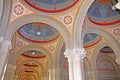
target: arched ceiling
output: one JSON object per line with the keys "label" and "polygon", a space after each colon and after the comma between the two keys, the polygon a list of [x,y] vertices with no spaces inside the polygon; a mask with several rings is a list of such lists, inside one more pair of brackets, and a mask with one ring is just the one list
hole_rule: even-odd
{"label": "arched ceiling", "polygon": [[25,52],[21,55],[32,58],[44,58],[45,56],[42,52],[33,50],[30,50]]}
{"label": "arched ceiling", "polygon": [[45,12],[55,13],[56,12],[60,12],[68,9],[76,4],[79,0],[22,0],[25,2],[30,6],[36,9],[37,10]]}
{"label": "arched ceiling", "polygon": [[92,46],[96,44],[101,40],[101,36],[97,35],[99,34],[91,33],[89,33],[85,35],[84,40],[84,47],[86,48]]}
{"label": "arched ceiling", "polygon": [[39,43],[43,42],[41,43],[48,42],[52,41],[59,37],[59,32],[51,26],[47,24],[41,23],[30,23],[28,24],[27,24],[20,28],[18,31],[20,34],[22,36],[28,40],[32,41],[33,42],[41,42]]}
{"label": "arched ceiling", "polygon": [[116,2],[116,0],[95,0],[95,1],[91,6],[88,11],[88,17],[90,21],[96,24],[101,25],[109,25],[113,24],[118,23],[120,22],[120,16],[119,12],[118,12],[114,10],[112,10],[113,3],[114,5]]}

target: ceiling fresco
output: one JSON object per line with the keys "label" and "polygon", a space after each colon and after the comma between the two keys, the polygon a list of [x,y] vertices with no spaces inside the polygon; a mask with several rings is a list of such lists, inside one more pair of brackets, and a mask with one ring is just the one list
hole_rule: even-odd
{"label": "ceiling fresco", "polygon": [[79,0],[22,0],[32,7],[40,11],[53,13],[58,12],[60,12],[68,9],[75,5]]}
{"label": "ceiling fresco", "polygon": [[86,48],[92,46],[96,44],[101,40],[101,36],[97,35],[99,34],[91,33],[89,33],[85,35],[84,40],[84,47]]}
{"label": "ceiling fresco", "polygon": [[105,53],[113,53],[113,50],[108,46],[106,46],[100,50],[100,52]]}
{"label": "ceiling fresco", "polygon": [[21,55],[32,58],[42,58],[46,57],[42,52],[33,50],[30,50],[25,52]]}
{"label": "ceiling fresco", "polygon": [[90,21],[96,24],[101,25],[109,25],[113,24],[118,23],[120,22],[120,16],[119,12],[118,12],[114,10],[112,10],[113,3],[114,5],[116,2],[116,0],[95,0],[95,1],[91,6],[88,11],[88,17]]}
{"label": "ceiling fresco", "polygon": [[30,23],[23,26],[23,27],[18,30],[18,31],[20,34],[20,35],[29,40],[33,42],[39,42],[44,43],[45,42],[49,42],[53,40],[54,40],[59,37],[59,32],[51,26],[47,24],[41,23]]}

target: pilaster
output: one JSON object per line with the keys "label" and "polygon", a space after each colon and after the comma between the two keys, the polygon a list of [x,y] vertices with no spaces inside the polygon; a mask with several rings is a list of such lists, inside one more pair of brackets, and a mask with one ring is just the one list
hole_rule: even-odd
{"label": "pilaster", "polygon": [[7,66],[8,57],[8,53],[11,48],[12,48],[11,41],[3,41],[1,45],[0,52],[0,67],[1,65],[0,70],[0,79],[3,79]]}

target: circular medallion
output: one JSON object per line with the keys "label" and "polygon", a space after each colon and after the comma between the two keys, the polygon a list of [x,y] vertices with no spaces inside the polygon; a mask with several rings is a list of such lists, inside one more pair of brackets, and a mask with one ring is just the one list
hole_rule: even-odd
{"label": "circular medallion", "polygon": [[24,9],[20,4],[18,4],[14,6],[14,13],[18,15],[21,15],[23,13]]}
{"label": "circular medallion", "polygon": [[117,28],[113,30],[113,34],[116,36],[119,36],[120,34],[120,28]]}
{"label": "circular medallion", "polygon": [[72,23],[72,17],[69,15],[68,15],[64,17],[64,22],[67,26],[68,25]]}

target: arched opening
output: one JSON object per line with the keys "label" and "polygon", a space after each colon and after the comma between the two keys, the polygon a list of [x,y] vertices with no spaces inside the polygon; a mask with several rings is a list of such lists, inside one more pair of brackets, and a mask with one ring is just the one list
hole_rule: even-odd
{"label": "arched opening", "polygon": [[[49,80],[47,79],[51,80],[55,78],[57,77],[55,76],[60,76],[60,74],[57,74],[57,66],[56,65],[58,57],[57,55],[61,55],[62,54],[58,52],[58,49],[61,50],[62,45],[58,45],[59,43],[63,43],[65,42],[62,36],[58,30],[57,30],[52,26],[48,24],[41,22],[32,22],[34,23],[29,23],[24,25],[17,30],[14,35],[12,40],[13,50],[11,51],[10,60],[8,63],[13,65],[17,67],[12,71],[14,73],[10,74],[15,76],[11,76],[11,79],[23,80],[27,79],[34,80],[44,80],[42,79]],[[53,76],[54,71],[56,74],[54,75]],[[64,46],[65,48],[65,45]],[[63,55],[63,52],[62,53]]]}
{"label": "arched opening", "polygon": [[104,47],[98,52],[95,65],[96,67],[95,66],[97,77],[98,80],[110,80],[108,79],[113,80],[119,80],[120,79],[120,75],[119,68],[116,62],[115,61],[115,57],[116,59],[114,52],[109,46],[106,46]]}

